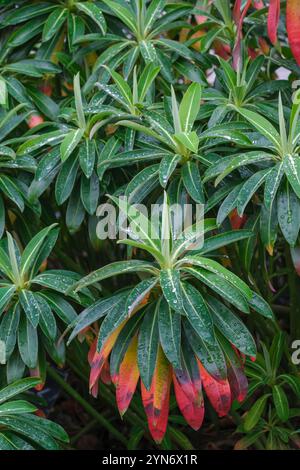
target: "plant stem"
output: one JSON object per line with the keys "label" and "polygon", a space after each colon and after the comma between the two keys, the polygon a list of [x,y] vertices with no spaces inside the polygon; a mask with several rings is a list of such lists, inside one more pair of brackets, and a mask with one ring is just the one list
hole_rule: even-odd
{"label": "plant stem", "polygon": [[123,435],[123,434],[116,429],[110,423],[110,422],[94,409],[95,408],[91,405],[70,385],[51,367],[47,366],[47,372],[52,379],[69,395],[77,401],[85,410],[91,416],[96,420],[106,429],[119,441],[127,447],[127,439]]}
{"label": "plant stem", "polygon": [[91,421],[82,429],[73,437],[70,439],[70,443],[73,445],[84,435],[89,431],[95,427],[95,425],[99,422],[95,419],[94,419]]}

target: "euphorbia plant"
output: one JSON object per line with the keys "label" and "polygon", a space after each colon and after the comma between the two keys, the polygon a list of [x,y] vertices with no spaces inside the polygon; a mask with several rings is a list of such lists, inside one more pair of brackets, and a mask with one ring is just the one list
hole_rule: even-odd
{"label": "euphorbia plant", "polygon": [[178,405],[187,422],[196,430],[202,425],[204,410],[201,383],[213,406],[220,416],[228,414],[233,399],[243,400],[248,386],[243,371],[243,355],[256,356],[256,346],[251,334],[232,310],[236,309],[248,314],[252,308],[266,317],[272,317],[270,309],[260,296],[252,291],[242,280],[207,255],[220,247],[249,236],[248,231],[228,232],[208,237],[202,247],[200,241],[203,236],[216,228],[215,221],[207,218],[202,225],[189,226],[181,234],[172,220],[165,192],[160,226],[154,225],[141,212],[114,197],[110,197],[127,216],[130,222],[128,232],[131,239],[119,241],[153,256],[154,262],[141,259],[116,262],[101,268],[85,277],[74,286],[75,292],[90,285],[116,275],[135,273],[143,275],[141,280],[135,287],[118,292],[111,297],[98,300],[79,315],[69,342],[81,331],[99,319],[105,317],[101,325],[98,336],[92,345],[89,358],[91,366],[90,389],[93,395],[98,395],[98,380],[108,371],[117,389],[117,401],[121,415],[127,410],[140,377],[141,379],[141,392],[151,434],[158,443],[162,440],[167,427],[170,388],[172,380]]}
{"label": "euphorbia plant", "polygon": [[[1,312],[0,335],[3,357],[1,363],[10,363],[11,368],[14,362],[18,374],[22,376],[27,365],[33,375],[40,375],[45,379],[45,350],[58,365],[63,365],[65,358],[64,342],[58,342],[60,334],[54,312],[62,325],[67,325],[76,318],[76,313],[73,307],[63,296],[64,292],[80,277],[76,273],[65,270],[44,270],[38,273],[54,246],[58,235],[58,230],[53,225],[45,228],[35,235],[21,253],[16,241],[7,231],[7,238],[2,240],[0,244],[0,269],[1,273],[0,286],[0,298]],[[76,294],[75,301],[80,301]]]}
{"label": "euphorbia plant", "polygon": [[[12,4],[10,8],[3,9],[1,27],[15,26],[13,32],[8,36],[7,41],[8,47],[14,48],[29,42],[29,45],[40,40],[45,44],[44,49],[48,49],[53,53],[56,49],[61,49],[64,45],[71,50],[77,38],[84,34],[88,31],[92,33],[96,26],[96,31],[100,30],[102,34],[106,34],[106,24],[105,19],[99,7],[96,2],[82,1],[69,1],[61,2],[57,0],[50,0],[50,2],[43,2],[39,5],[32,5],[31,2],[24,2],[21,8],[15,9],[15,2],[6,2]],[[66,35],[67,41],[63,41]]]}
{"label": "euphorbia plant", "polygon": [[272,254],[279,224],[282,232],[289,244],[294,246],[297,240],[300,226],[299,211],[300,183],[299,134],[298,120],[300,109],[297,96],[290,112],[289,124],[287,129],[283,105],[279,94],[278,111],[278,129],[264,117],[250,110],[234,106],[232,108],[251,124],[263,138],[256,141],[257,150],[227,157],[217,165],[208,169],[206,175],[206,180],[218,175],[215,181],[216,185],[232,172],[244,166],[254,165],[255,170],[246,182],[239,182],[224,201],[219,210],[219,222],[223,221],[226,216],[233,208],[237,207],[238,214],[242,215],[247,205],[263,184],[264,187],[263,203],[261,213],[261,234],[263,242],[268,251]]}
{"label": "euphorbia plant", "polygon": [[[55,195],[57,203],[61,205],[69,199],[67,210],[67,223],[71,230],[77,230],[84,218],[86,212],[92,216],[95,212],[99,197],[99,180],[96,173],[98,164],[99,142],[89,136],[95,120],[99,120],[99,115],[92,112],[86,114],[82,99],[79,73],[74,78],[74,106],[61,110],[66,123],[55,122],[50,124],[55,130],[39,133],[35,135],[29,134],[24,143],[19,148],[17,154],[21,156],[31,154],[41,155],[36,174],[29,190],[29,198],[34,201],[47,189],[56,176]],[[105,111],[104,116],[111,112]]]}
{"label": "euphorbia plant", "polygon": [[91,41],[96,49],[104,49],[94,64],[91,82],[97,81],[96,77],[100,70],[102,65],[107,65],[112,69],[123,65],[124,78],[128,78],[136,64],[147,64],[152,62],[161,67],[161,73],[167,81],[174,81],[172,66],[172,53],[180,56],[191,61],[201,59],[200,55],[193,52],[185,45],[163,36],[162,32],[175,30],[187,24],[186,19],[192,10],[192,5],[188,4],[168,3],[164,0],[156,0],[147,5],[146,0],[133,0],[129,2],[120,2],[112,0],[103,0],[105,13],[113,17],[112,26],[112,34],[106,36],[105,41],[98,35],[87,35],[77,39],[77,43]]}
{"label": "euphorbia plant", "polygon": [[[207,166],[210,158],[203,154],[206,146],[209,150],[213,145],[212,139],[236,142],[245,145],[251,145],[250,140],[237,129],[238,125],[222,125],[197,133],[196,123],[201,104],[201,86],[197,83],[192,83],[184,94],[179,105],[173,88],[171,88],[171,103],[166,101],[166,109],[149,110],[143,109],[141,118],[133,114],[131,121],[121,116],[121,120],[116,123],[134,130],[149,137],[146,141],[142,140],[137,142],[140,148],[117,154],[113,154],[99,162],[99,167],[104,169],[139,163],[146,163],[154,160],[160,160],[158,176],[160,185],[165,188],[175,170],[179,168],[184,185],[188,193],[195,202],[204,203],[204,194],[199,167],[201,163]],[[120,91],[123,95],[123,99],[126,99],[123,82],[123,89],[118,85]],[[201,141],[203,148],[198,148]]]}

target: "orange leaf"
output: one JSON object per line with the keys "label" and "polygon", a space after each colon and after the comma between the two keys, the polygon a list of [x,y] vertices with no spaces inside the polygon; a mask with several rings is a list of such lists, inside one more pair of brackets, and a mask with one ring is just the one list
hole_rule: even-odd
{"label": "orange leaf", "polygon": [[129,406],[131,400],[136,388],[139,377],[139,371],[137,361],[137,350],[138,340],[136,335],[131,341],[129,346],[126,352],[123,360],[120,366],[117,385],[116,396],[118,408],[121,416],[126,412]]}
{"label": "orange leaf", "polygon": [[169,400],[171,380],[171,367],[164,354],[161,347],[159,347],[157,357],[156,365],[151,386],[149,392],[141,381],[142,399],[148,422],[150,432],[153,438],[157,443],[161,442],[166,431],[169,411]]}

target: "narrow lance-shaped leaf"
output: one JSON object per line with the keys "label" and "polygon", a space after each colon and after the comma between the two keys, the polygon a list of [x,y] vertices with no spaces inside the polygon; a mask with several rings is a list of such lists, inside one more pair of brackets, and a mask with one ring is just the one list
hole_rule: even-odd
{"label": "narrow lance-shaped leaf", "polygon": [[180,353],[181,335],[181,317],[179,313],[172,310],[166,300],[162,299],[159,305],[159,315],[158,313],[159,331],[160,342],[166,356],[174,368],[180,369],[181,365]]}

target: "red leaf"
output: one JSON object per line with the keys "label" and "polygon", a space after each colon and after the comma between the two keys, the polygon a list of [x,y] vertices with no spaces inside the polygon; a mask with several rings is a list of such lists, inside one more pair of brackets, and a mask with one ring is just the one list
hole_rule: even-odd
{"label": "red leaf", "polygon": [[244,401],[246,397],[248,389],[248,382],[246,377],[241,366],[238,367],[237,364],[231,363],[227,365],[228,375],[228,379],[232,395],[232,400],[235,399],[240,402]]}
{"label": "red leaf", "polygon": [[110,361],[106,360],[103,366],[100,376],[100,378],[103,383],[107,385],[110,385],[112,381],[111,378],[110,373],[110,369],[109,362]]}
{"label": "red leaf", "polygon": [[277,33],[280,15],[280,0],[270,0],[270,2],[268,14],[268,19],[267,23],[268,35],[271,42],[274,46],[277,42]]}
{"label": "red leaf", "polygon": [[216,381],[204,368],[199,361],[199,367],[203,385],[208,398],[212,405],[215,410],[220,417],[227,415],[231,407],[232,400],[230,386],[228,380],[225,380],[221,382]]}
{"label": "red leaf", "polygon": [[247,1],[242,11],[242,14],[238,9],[238,5],[239,7],[241,6],[239,2],[236,2],[235,9],[236,7],[235,15],[238,21],[237,24],[238,24],[237,31],[237,37],[233,52],[233,66],[234,70],[238,70],[240,66],[241,54],[241,47],[242,31],[242,27],[244,19],[251,5],[252,1],[253,0],[247,0]]}
{"label": "red leaf", "polygon": [[237,211],[237,209],[235,209],[230,213],[229,217],[232,229],[235,230],[237,230],[243,227],[243,226],[247,220],[247,216],[245,215],[244,214],[241,218],[238,214]]}
{"label": "red leaf", "polygon": [[201,392],[202,399],[200,403],[196,401],[191,400],[184,392],[174,373],[173,375],[173,379],[175,394],[178,406],[182,414],[187,422],[194,430],[198,430],[201,426],[204,418],[204,403],[202,394]]}
{"label": "red leaf", "polygon": [[236,0],[234,5],[233,12],[233,18],[235,22],[236,25],[238,25],[241,14],[241,0]]}
{"label": "red leaf", "polygon": [[[114,331],[105,342],[100,352],[97,352],[96,349],[97,342],[92,344],[89,356],[89,360],[91,367],[89,385],[91,393],[95,384],[96,384],[99,379],[102,369],[113,347],[121,329],[123,328],[124,322],[118,327]],[[92,355],[93,351],[95,353]]]}
{"label": "red leaf", "polygon": [[263,0],[254,0],[254,8],[258,10],[262,9],[263,7],[264,9],[264,4]]}
{"label": "red leaf", "polygon": [[291,50],[299,66],[300,64],[300,0],[287,0],[286,15],[286,19],[288,38]]}
{"label": "red leaf", "polygon": [[166,431],[169,411],[169,400],[171,380],[171,367],[164,354],[160,346],[158,352],[156,365],[150,389],[148,391],[142,382],[141,383],[142,400],[147,418],[150,432],[155,442],[160,443],[162,440]]}
{"label": "red leaf", "polygon": [[123,360],[120,366],[117,384],[116,396],[118,408],[121,416],[126,412],[128,408],[137,385],[139,377],[139,371],[137,361],[137,347],[138,341],[136,335],[132,340],[126,352]]}

